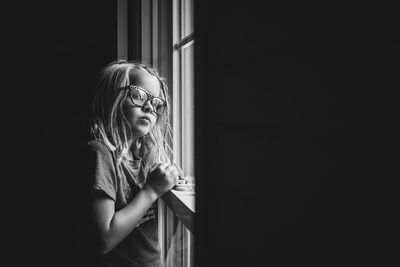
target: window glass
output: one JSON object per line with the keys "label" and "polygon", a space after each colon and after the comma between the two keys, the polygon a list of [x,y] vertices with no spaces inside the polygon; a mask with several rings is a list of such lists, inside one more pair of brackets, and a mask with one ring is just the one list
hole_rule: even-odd
{"label": "window glass", "polygon": [[185,0],[183,1],[182,2],[182,33],[181,38],[183,38],[193,32],[194,19],[193,4],[193,0]]}
{"label": "window glass", "polygon": [[183,107],[182,128],[183,132],[182,153],[183,153],[182,164],[184,175],[188,177],[194,177],[194,109],[194,100],[193,96],[194,92],[194,66],[193,62],[194,50],[194,44],[182,48],[181,52],[182,58],[182,100]]}

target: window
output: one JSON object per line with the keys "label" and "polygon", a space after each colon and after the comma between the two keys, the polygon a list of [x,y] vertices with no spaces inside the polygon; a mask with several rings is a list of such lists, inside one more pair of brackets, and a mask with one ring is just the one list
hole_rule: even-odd
{"label": "window", "polygon": [[[175,162],[181,166],[185,177],[194,183],[194,55],[193,0],[118,0],[118,58],[122,59],[137,60],[150,64],[159,71],[162,76],[166,77],[170,89],[172,102],[172,115],[171,119],[173,128],[174,140],[173,146],[175,153]],[[162,250],[162,256],[165,260],[165,267],[193,267],[193,236],[194,194],[189,192],[184,193],[173,191],[164,195],[158,206],[159,226],[159,237]]]}
{"label": "window", "polygon": [[194,78],[193,58],[194,46],[193,17],[193,0],[183,0],[179,1],[174,1],[173,32],[173,75],[174,117],[174,134],[179,138],[175,138],[175,142],[174,147],[179,148],[178,158],[177,159],[183,169],[184,175],[189,178],[194,176],[194,161],[193,157],[194,153],[194,142],[193,138],[194,134],[194,107],[193,94],[194,86],[193,82]]}
{"label": "window", "polygon": [[[173,0],[172,13],[172,45],[172,58],[173,116],[174,150],[176,154],[176,161],[182,168],[184,176],[192,182],[194,182],[194,87],[194,42],[193,19],[193,0]],[[180,242],[178,246],[183,248],[180,253],[182,253],[174,259],[180,259],[183,261],[177,264],[174,260],[167,262],[167,266],[193,266],[194,256],[193,235],[185,226],[181,224],[181,229],[177,229],[176,236]]]}

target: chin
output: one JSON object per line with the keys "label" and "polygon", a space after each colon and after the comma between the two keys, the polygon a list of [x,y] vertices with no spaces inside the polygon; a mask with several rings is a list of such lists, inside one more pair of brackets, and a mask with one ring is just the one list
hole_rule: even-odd
{"label": "chin", "polygon": [[136,128],[137,129],[132,129],[132,132],[134,136],[134,138],[137,138],[147,135],[150,131],[146,129]]}

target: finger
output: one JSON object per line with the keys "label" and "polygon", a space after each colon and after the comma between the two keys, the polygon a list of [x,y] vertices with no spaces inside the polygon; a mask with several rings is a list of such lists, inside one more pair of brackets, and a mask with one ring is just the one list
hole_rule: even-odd
{"label": "finger", "polygon": [[161,163],[154,163],[151,167],[149,171],[150,172],[152,172],[153,171],[161,165]]}
{"label": "finger", "polygon": [[183,173],[181,169],[177,164],[173,163],[173,164],[177,170],[179,175],[183,175]]}
{"label": "finger", "polygon": [[174,175],[173,180],[173,184],[176,185],[178,184],[178,179],[179,181],[178,176],[179,175]]}
{"label": "finger", "polygon": [[183,177],[180,175],[180,171],[177,169],[174,170],[174,175],[176,176],[177,180],[177,182],[181,181],[185,181]]}
{"label": "finger", "polygon": [[172,168],[168,168],[165,170],[165,174],[169,177],[174,178],[176,178],[174,177],[178,175],[176,174],[174,169]]}
{"label": "finger", "polygon": [[164,163],[160,163],[158,167],[158,168],[166,170],[169,164],[168,162],[162,162]]}
{"label": "finger", "polygon": [[166,166],[165,170],[169,172],[170,172],[176,169],[175,166],[171,165],[167,165],[169,166]]}
{"label": "finger", "polygon": [[177,169],[175,169],[175,173],[179,182],[179,180],[184,180],[184,178],[180,175],[180,171]]}
{"label": "finger", "polygon": [[172,178],[178,180],[179,178],[178,179],[178,174],[176,168],[172,167],[167,167],[165,172],[166,174],[167,175]]}

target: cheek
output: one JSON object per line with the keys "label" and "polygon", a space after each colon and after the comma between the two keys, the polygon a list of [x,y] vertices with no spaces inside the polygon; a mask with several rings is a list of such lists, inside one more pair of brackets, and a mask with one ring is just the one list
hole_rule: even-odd
{"label": "cheek", "polygon": [[136,120],[137,116],[135,109],[130,107],[128,108],[129,107],[124,107],[123,109],[123,113],[129,124],[131,124]]}

